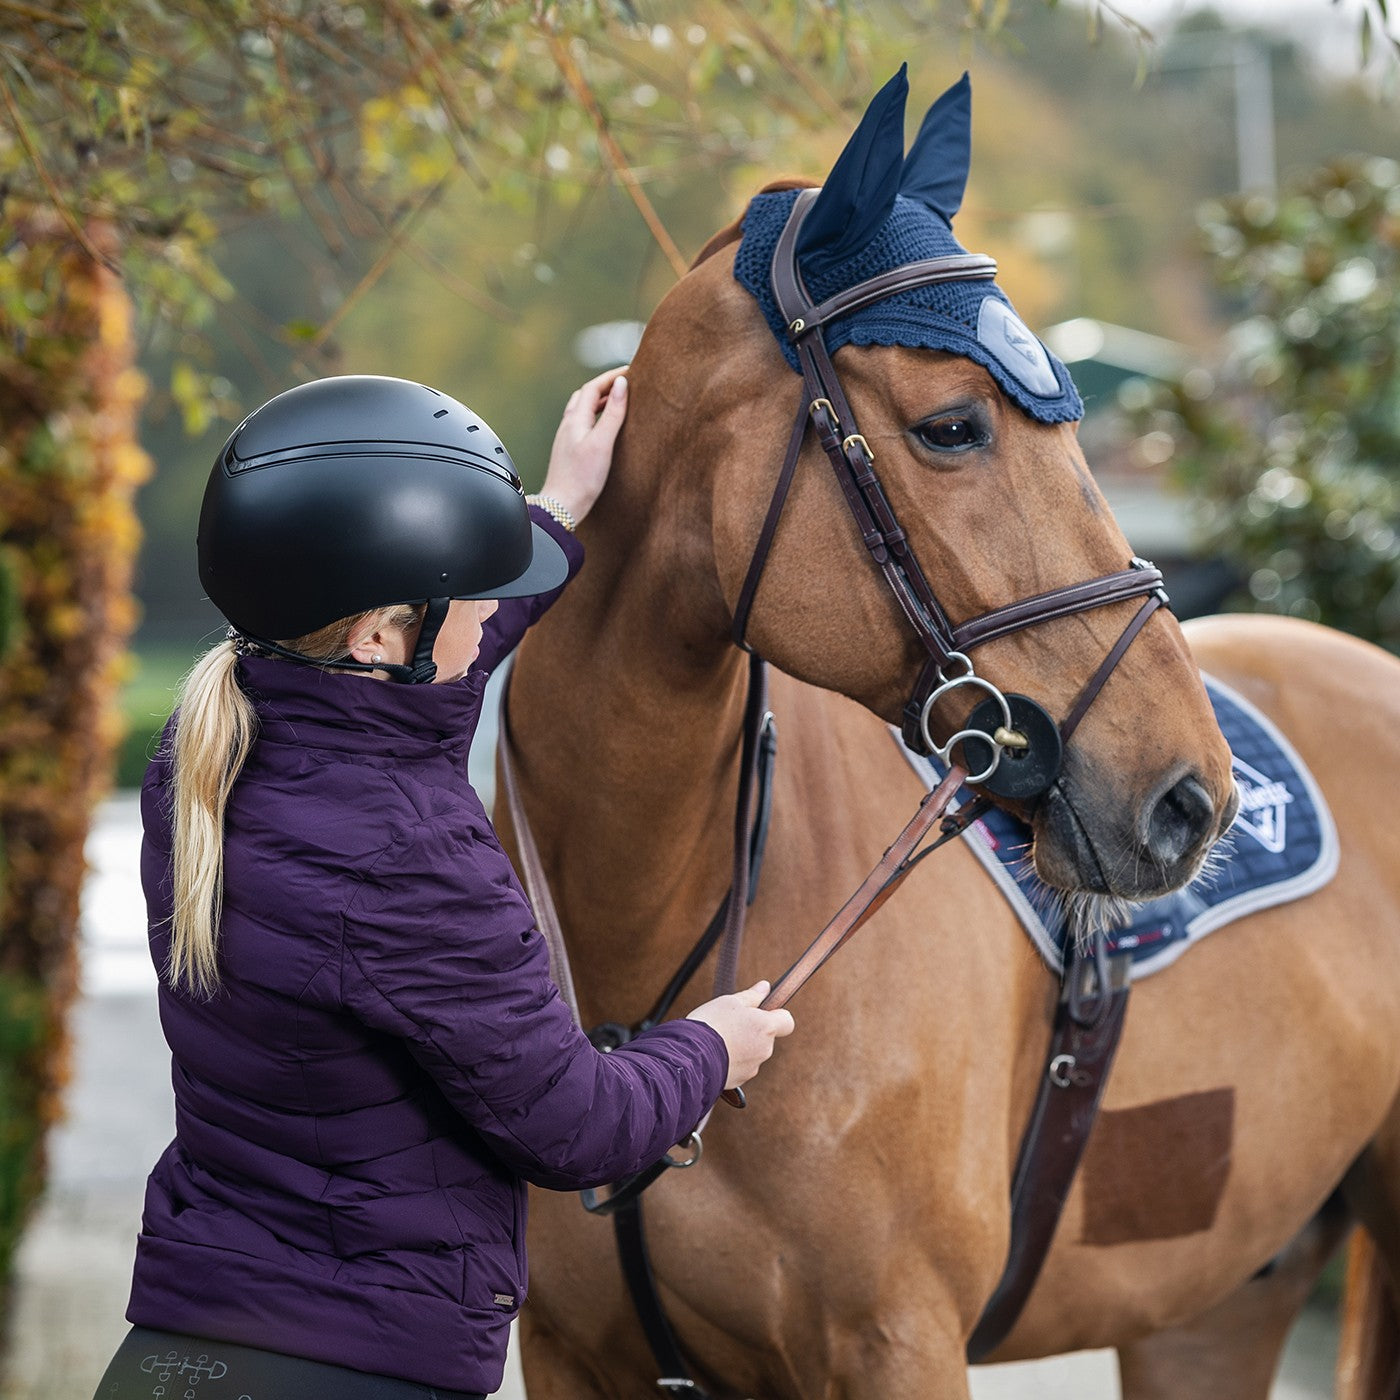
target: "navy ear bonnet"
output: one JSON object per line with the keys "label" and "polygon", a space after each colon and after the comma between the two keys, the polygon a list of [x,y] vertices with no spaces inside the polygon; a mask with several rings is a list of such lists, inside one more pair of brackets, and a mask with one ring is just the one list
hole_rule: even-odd
{"label": "navy ear bonnet", "polygon": [[[903,110],[907,86],[903,69],[875,97],[806,219],[798,246],[800,271],[812,301],[819,302],[858,283],[911,262],[965,253],[950,227],[967,179],[970,148],[970,86],[966,75],[933,105],[906,160],[903,153]],[[1080,420],[1084,408],[1067,368],[1021,322],[1006,295],[987,279],[937,283],[895,294],[829,324],[824,333],[829,353],[847,344],[936,349],[963,356],[985,367],[1008,397],[1033,419],[1050,424]],[[756,195],[747,208],[733,275],[757,300],[791,367],[800,369],[770,283],[773,251],[799,191]]]}

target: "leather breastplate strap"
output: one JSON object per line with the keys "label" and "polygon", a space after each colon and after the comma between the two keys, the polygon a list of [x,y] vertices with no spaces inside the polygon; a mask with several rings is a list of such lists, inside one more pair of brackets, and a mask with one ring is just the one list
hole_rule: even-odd
{"label": "leather breastplate strap", "polygon": [[983,1361],[1006,1337],[1016,1322],[1040,1274],[1087,1143],[1119,1044],[1130,991],[1131,954],[1105,955],[1100,934],[1089,952],[1077,943],[1068,958],[1045,1068],[1012,1179],[1010,1248],[1003,1274],[967,1343],[966,1354],[970,1363]]}

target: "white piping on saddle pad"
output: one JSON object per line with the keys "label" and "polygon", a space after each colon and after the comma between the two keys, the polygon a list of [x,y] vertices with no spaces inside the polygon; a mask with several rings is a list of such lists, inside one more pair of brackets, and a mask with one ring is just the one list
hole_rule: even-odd
{"label": "white piping on saddle pad", "polygon": [[[1168,966],[1203,937],[1237,919],[1309,895],[1328,883],[1338,869],[1340,850],[1335,823],[1324,796],[1300,756],[1271,720],[1232,688],[1211,675],[1209,682],[1253,719],[1276,744],[1300,776],[1318,814],[1321,841],[1318,856],[1308,868],[1280,882],[1238,894],[1200,912],[1185,924],[1185,937],[1172,942],[1155,955],[1133,963],[1134,981]],[[1063,972],[1063,956],[1035,908],[974,823],[963,838],[1013,909],[1046,964],[1057,974]],[[933,787],[942,776],[927,758],[913,753],[903,744],[898,728],[889,728],[893,739],[925,786]]]}

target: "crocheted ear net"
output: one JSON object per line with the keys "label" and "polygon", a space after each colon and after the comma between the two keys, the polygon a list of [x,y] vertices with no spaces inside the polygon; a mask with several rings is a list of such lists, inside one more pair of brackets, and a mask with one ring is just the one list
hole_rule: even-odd
{"label": "crocheted ear net", "polygon": [[[1071,422],[1083,417],[1083,406],[1067,368],[1022,326],[1004,292],[988,280],[934,284],[895,295],[828,325],[824,334],[831,353],[844,345],[884,345],[943,350],[967,357],[987,369],[1007,396],[1032,418],[1045,423]],[[804,277],[809,293],[818,302],[865,279],[914,261],[965,252],[949,228],[931,209],[902,195],[896,198],[893,212],[862,251],[834,267]],[[734,276],[757,300],[790,366],[800,368],[771,288],[770,274],[773,251],[797,194],[796,190],[757,195],[751,202],[743,222],[743,237],[735,259]],[[1002,327],[999,356],[978,333],[990,322]],[[991,298],[1003,305],[1012,319],[998,312],[984,317],[983,304]]]}

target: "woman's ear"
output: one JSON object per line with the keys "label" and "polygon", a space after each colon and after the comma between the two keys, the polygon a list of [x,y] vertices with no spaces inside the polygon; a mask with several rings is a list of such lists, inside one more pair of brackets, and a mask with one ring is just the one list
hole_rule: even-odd
{"label": "woman's ear", "polygon": [[348,653],[357,662],[374,665],[382,663],[401,664],[407,659],[406,640],[401,630],[388,625],[383,614],[376,618],[367,619],[358,632],[352,635],[348,642]]}

